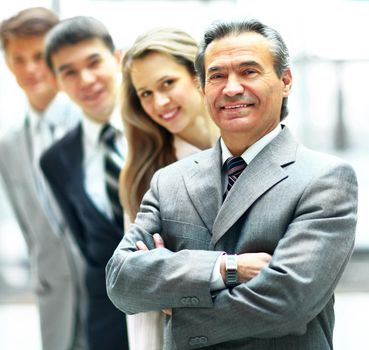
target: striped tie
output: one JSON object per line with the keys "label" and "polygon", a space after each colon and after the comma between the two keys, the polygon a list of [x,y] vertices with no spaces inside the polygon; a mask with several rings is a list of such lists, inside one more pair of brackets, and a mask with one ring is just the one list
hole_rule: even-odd
{"label": "striped tie", "polygon": [[123,163],[123,157],[116,147],[116,131],[111,125],[107,124],[103,128],[100,135],[100,139],[105,146],[104,163],[105,176],[107,193],[112,209],[114,218],[116,222],[119,226],[123,228],[123,209],[120,203],[119,196],[119,176]]}
{"label": "striped tie", "polygon": [[247,165],[245,161],[244,161],[242,157],[231,157],[227,159],[225,163],[227,171],[228,178],[228,182],[226,190],[223,196],[224,201],[226,197],[234,184],[244,169],[245,169]]}

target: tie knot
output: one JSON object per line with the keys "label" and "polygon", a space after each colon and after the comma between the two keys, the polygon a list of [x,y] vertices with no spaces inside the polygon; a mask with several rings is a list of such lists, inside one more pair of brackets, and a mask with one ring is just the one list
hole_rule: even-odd
{"label": "tie knot", "polygon": [[223,200],[224,200],[234,184],[243,171],[246,167],[247,165],[245,161],[244,161],[242,157],[231,157],[226,160],[225,164],[227,172],[228,180],[228,182],[226,190],[223,196]]}
{"label": "tie knot", "polygon": [[230,157],[226,160],[225,164],[227,169],[227,172],[228,176],[233,176],[233,175],[237,176],[238,175],[245,169],[247,164],[246,163],[243,158],[238,156],[239,157]]}
{"label": "tie knot", "polygon": [[100,133],[100,138],[99,136],[100,141],[111,148],[114,148],[115,143],[116,131],[110,124],[105,124],[102,129]]}

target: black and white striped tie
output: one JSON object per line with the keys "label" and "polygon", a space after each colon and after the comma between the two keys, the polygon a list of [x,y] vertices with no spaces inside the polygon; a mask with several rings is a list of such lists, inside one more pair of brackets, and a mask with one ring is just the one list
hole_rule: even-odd
{"label": "black and white striped tie", "polygon": [[228,178],[228,182],[226,190],[223,196],[223,200],[226,200],[225,199],[232,187],[247,165],[243,158],[241,157],[231,157],[226,160],[225,164],[227,172]]}
{"label": "black and white striped tie", "polygon": [[107,193],[112,209],[114,218],[116,222],[119,226],[123,228],[124,224],[123,213],[123,209],[120,203],[119,196],[119,176],[121,169],[123,165],[123,155],[119,151],[116,146],[116,139],[117,131],[110,124],[106,124],[103,128],[100,135],[100,139],[105,146],[104,162],[105,178]]}

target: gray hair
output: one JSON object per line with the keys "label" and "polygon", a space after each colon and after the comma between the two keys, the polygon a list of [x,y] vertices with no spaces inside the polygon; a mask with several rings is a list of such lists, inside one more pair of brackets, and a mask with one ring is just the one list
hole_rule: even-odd
{"label": "gray hair", "polygon": [[[290,62],[289,53],[286,45],[280,34],[274,29],[256,20],[252,19],[253,20],[235,21],[215,21],[206,31],[202,41],[199,46],[195,62],[195,67],[201,87],[203,88],[205,84],[205,66],[204,62],[205,54],[207,48],[211,42],[233,35],[239,35],[243,33],[252,32],[258,33],[264,37],[269,41],[271,53],[273,57],[274,62],[273,66],[276,73],[279,78],[290,68]],[[288,114],[287,101],[287,97],[283,97],[280,120],[283,120]]]}

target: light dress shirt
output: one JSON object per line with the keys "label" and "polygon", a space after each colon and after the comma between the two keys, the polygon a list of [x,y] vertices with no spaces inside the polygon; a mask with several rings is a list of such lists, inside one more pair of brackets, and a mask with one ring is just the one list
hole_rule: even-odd
{"label": "light dress shirt", "polygon": [[[109,218],[113,220],[113,213],[108,196],[106,186],[104,166],[104,157],[105,147],[100,140],[100,134],[104,124],[95,122],[86,116],[82,120],[82,139],[83,155],[84,183],[84,187],[87,194],[96,207]],[[127,147],[123,132],[123,126],[119,114],[119,110],[117,107],[113,112],[109,122],[113,127],[119,131],[116,146],[123,159],[125,159]]]}
{"label": "light dress shirt", "polygon": [[[278,135],[281,130],[280,124],[248,148],[241,156],[243,158],[247,165],[257,156],[262,149],[266,146]],[[224,254],[221,254],[217,260],[211,275],[210,287],[211,291],[213,291],[225,288],[225,284],[221,275],[220,271],[221,257]],[[222,139],[220,139],[222,155],[222,182],[223,194],[225,191],[228,183],[228,179],[226,170],[224,164],[229,157],[233,157],[232,153],[229,150]]]}
{"label": "light dress shirt", "polygon": [[64,93],[60,92],[55,97],[49,104],[45,110],[41,112],[37,111],[30,106],[26,114],[27,118],[26,122],[28,126],[27,131],[29,133],[28,138],[30,145],[30,152],[32,160],[34,180],[41,204],[53,227],[55,233],[60,232],[64,230],[64,221],[59,213],[59,210],[54,202],[50,197],[51,191],[42,171],[39,162],[41,156],[55,141],[64,136],[65,132],[77,124],[81,117],[81,111],[69,101],[68,97]]}
{"label": "light dress shirt", "polygon": [[80,109],[69,102],[69,100],[65,94],[60,92],[56,96],[50,103],[46,109],[42,112],[36,111],[29,105],[27,114],[29,126],[30,138],[32,141],[32,159],[37,168],[40,169],[39,160],[42,153],[54,142],[63,136],[66,131],[66,125],[69,129],[75,125],[76,125],[81,118],[81,113]]}

